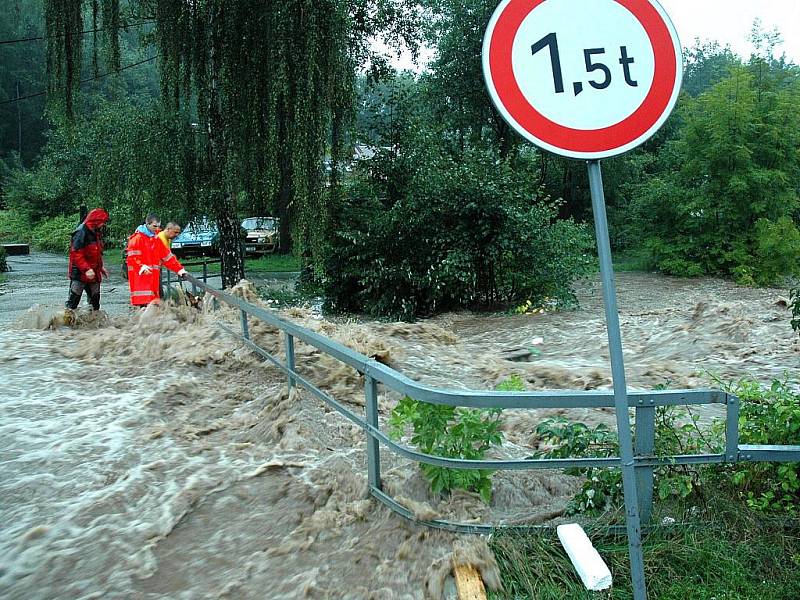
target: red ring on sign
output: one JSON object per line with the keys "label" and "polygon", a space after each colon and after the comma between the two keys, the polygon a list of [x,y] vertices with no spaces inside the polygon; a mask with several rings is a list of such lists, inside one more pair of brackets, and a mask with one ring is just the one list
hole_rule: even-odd
{"label": "red ring on sign", "polygon": [[603,152],[615,149],[630,143],[646,133],[660,118],[669,105],[677,75],[676,58],[672,38],[666,24],[655,7],[646,0],[615,0],[631,13],[643,26],[653,47],[655,68],[652,86],[644,101],[632,114],[616,124],[604,128],[589,130],[572,128],[560,125],[541,114],[527,100],[518,85],[513,73],[512,60],[512,47],[518,31],[525,18],[545,0],[511,0],[499,17],[492,32],[489,50],[489,64],[492,82],[498,97],[507,111],[521,127],[543,142],[565,150],[577,152]]}

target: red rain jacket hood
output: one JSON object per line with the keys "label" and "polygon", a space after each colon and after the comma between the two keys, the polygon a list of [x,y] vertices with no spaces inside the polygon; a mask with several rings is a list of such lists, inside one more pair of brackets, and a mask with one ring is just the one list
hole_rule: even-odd
{"label": "red rain jacket hood", "polygon": [[106,223],[109,219],[108,213],[103,209],[99,208],[95,208],[88,213],[83,223],[94,231],[96,231]]}

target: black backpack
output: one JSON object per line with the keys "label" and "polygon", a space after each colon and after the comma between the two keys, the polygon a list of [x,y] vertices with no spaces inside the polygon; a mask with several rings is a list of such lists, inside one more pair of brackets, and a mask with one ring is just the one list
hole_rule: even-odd
{"label": "black backpack", "polygon": [[128,279],[127,250],[129,241],[132,236],[128,236],[128,237],[122,250],[121,276],[126,280]]}

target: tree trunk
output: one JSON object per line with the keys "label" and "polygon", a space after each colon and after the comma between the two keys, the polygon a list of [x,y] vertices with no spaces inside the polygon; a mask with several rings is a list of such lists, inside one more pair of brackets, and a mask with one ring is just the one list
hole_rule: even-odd
{"label": "tree trunk", "polygon": [[210,33],[209,61],[210,67],[207,112],[207,175],[211,183],[212,205],[220,236],[219,247],[223,288],[231,287],[244,278],[244,261],[241,234],[236,212],[235,196],[228,190],[223,189],[225,185],[223,173],[226,156],[225,138],[221,113],[219,72],[220,50],[222,30],[221,15],[221,1],[209,11],[209,27]]}
{"label": "tree trunk", "polygon": [[228,288],[234,285],[244,278],[244,264],[242,248],[242,239],[239,222],[236,216],[236,204],[231,193],[226,192],[214,200],[215,216],[220,235],[220,244],[219,249],[222,266],[222,287]]}
{"label": "tree trunk", "polygon": [[292,197],[292,178],[291,147],[288,137],[288,128],[286,111],[285,107],[280,109],[278,117],[279,123],[278,139],[279,143],[279,155],[280,187],[277,200],[277,212],[280,220],[279,225],[280,248],[279,252],[288,255],[291,251],[290,218],[291,220],[290,208]]}

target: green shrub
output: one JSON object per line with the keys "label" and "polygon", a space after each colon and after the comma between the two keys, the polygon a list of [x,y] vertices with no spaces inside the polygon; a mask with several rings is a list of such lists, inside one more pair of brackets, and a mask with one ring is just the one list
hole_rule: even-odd
{"label": "green shrub", "polygon": [[[545,448],[533,454],[537,458],[554,458],[609,457],[620,455],[617,434],[601,424],[591,428],[582,423],[570,422],[563,418],[546,419],[536,427],[536,433]],[[698,417],[687,409],[683,411],[673,407],[657,407],[656,412],[656,431],[654,452],[656,456],[663,457],[682,454],[695,454],[720,451],[718,439],[713,433],[701,431],[697,423]],[[590,467],[566,470],[568,474],[584,476],[585,480],[581,488],[568,506],[568,512],[595,514],[617,508],[624,502],[621,469]],[[685,498],[702,486],[701,473],[689,465],[666,465],[654,469],[654,491],[659,499],[664,500],[670,497]]]}
{"label": "green shrub", "polygon": [[6,182],[4,194],[8,207],[17,212],[24,214],[34,222],[63,213],[65,206],[71,211],[76,209],[77,203],[76,182],[70,178],[67,171],[59,161],[59,155],[55,157],[48,157],[43,160],[33,169],[19,169],[12,171]]}
{"label": "green shrub", "polygon": [[[800,439],[800,395],[787,380],[775,380],[767,387],[756,381],[745,379],[733,384],[724,385],[725,389],[740,398],[739,436],[740,444],[765,445],[796,445]],[[800,463],[743,462],[736,465],[732,470],[732,478],[742,497],[752,509],[765,511],[782,511],[793,516],[800,514]]]}
{"label": "green shrub", "polygon": [[673,138],[659,147],[651,163],[643,163],[651,172],[623,188],[629,198],[624,215],[625,226],[645,241],[659,269],[672,275],[712,275],[733,276],[737,282],[747,285],[772,285],[800,270],[800,242],[797,182],[800,175],[800,113],[796,108],[800,95],[800,87],[794,84],[796,77],[791,68],[778,62],[752,57],[749,65],[735,67],[723,78],[696,97],[683,97],[672,121],[678,125]]}
{"label": "green shrub", "polygon": [[[787,381],[774,380],[769,387],[747,379],[734,383],[725,383],[715,380],[719,386],[740,398],[739,444],[766,445],[796,445],[800,435],[800,393]],[[727,473],[744,501],[754,510],[783,512],[796,517],[800,512],[800,463],[743,462],[732,465]],[[533,454],[538,458],[595,457],[618,456],[617,435],[603,425],[590,428],[581,423],[571,423],[562,418],[544,420],[535,430],[545,449]],[[698,417],[689,410],[679,411],[674,407],[658,407],[656,413],[655,455],[662,457],[683,454],[720,453],[723,445],[724,423],[717,423],[709,430],[702,430],[698,424]],[[619,507],[624,502],[620,469],[603,468],[568,469],[569,474],[586,476],[584,484],[569,506],[571,512],[597,513]],[[654,491],[659,499],[664,500],[670,497],[683,498],[719,481],[720,466],[712,466],[702,471],[690,465],[666,465],[654,469]]]}
{"label": "green shrub", "polygon": [[[458,408],[450,406],[436,405],[414,400],[406,395],[393,410],[389,421],[390,437],[400,439],[405,433],[408,425],[412,427],[411,442],[423,453],[440,457],[477,460],[482,459],[491,447],[502,443],[503,435],[500,429],[500,409],[487,410]],[[491,478],[493,471],[485,469],[454,469],[421,463],[420,468],[430,482],[433,493],[447,493],[456,488],[478,492],[485,502],[490,502],[492,493]]]}
{"label": "green shrub", "polygon": [[800,274],[800,231],[790,217],[782,217],[773,222],[763,218],[756,223],[757,263],[757,282],[763,285],[772,285],[781,284],[787,277]]}
{"label": "green shrub", "polygon": [[4,210],[0,212],[0,241],[10,243],[31,243],[31,223],[24,214],[17,211],[8,210]]}
{"label": "green shrub", "polygon": [[509,377],[496,386],[496,391],[509,391],[513,392],[516,391],[520,392],[526,389],[523,381],[519,375],[514,374]]}
{"label": "green shrub", "polygon": [[33,244],[37,249],[50,252],[66,254],[69,250],[71,237],[72,232],[75,230],[79,222],[78,215],[70,216],[58,216],[40,223],[33,228],[32,235]]}
{"label": "green shrub", "polygon": [[[532,458],[553,458],[606,457],[618,455],[619,451],[616,434],[603,424],[590,428],[582,423],[570,422],[562,417],[543,420],[536,428],[535,432],[544,449],[534,453]],[[567,469],[565,473],[577,476],[584,476],[585,480],[580,490],[568,505],[568,513],[584,512],[595,513],[611,509],[621,504],[623,496],[621,472],[619,469],[590,468]]]}
{"label": "green shrub", "polygon": [[529,300],[537,306],[552,298],[562,307],[575,302],[571,283],[588,272],[592,260],[588,253],[592,242],[586,228],[569,221],[558,221],[558,203],[537,195],[535,169],[521,158],[514,166],[490,151],[469,150],[457,158],[425,139],[402,154],[380,153],[351,178],[341,199],[332,212],[333,229],[324,256],[323,283],[329,309],[359,312],[404,319],[462,307],[495,307]]}

